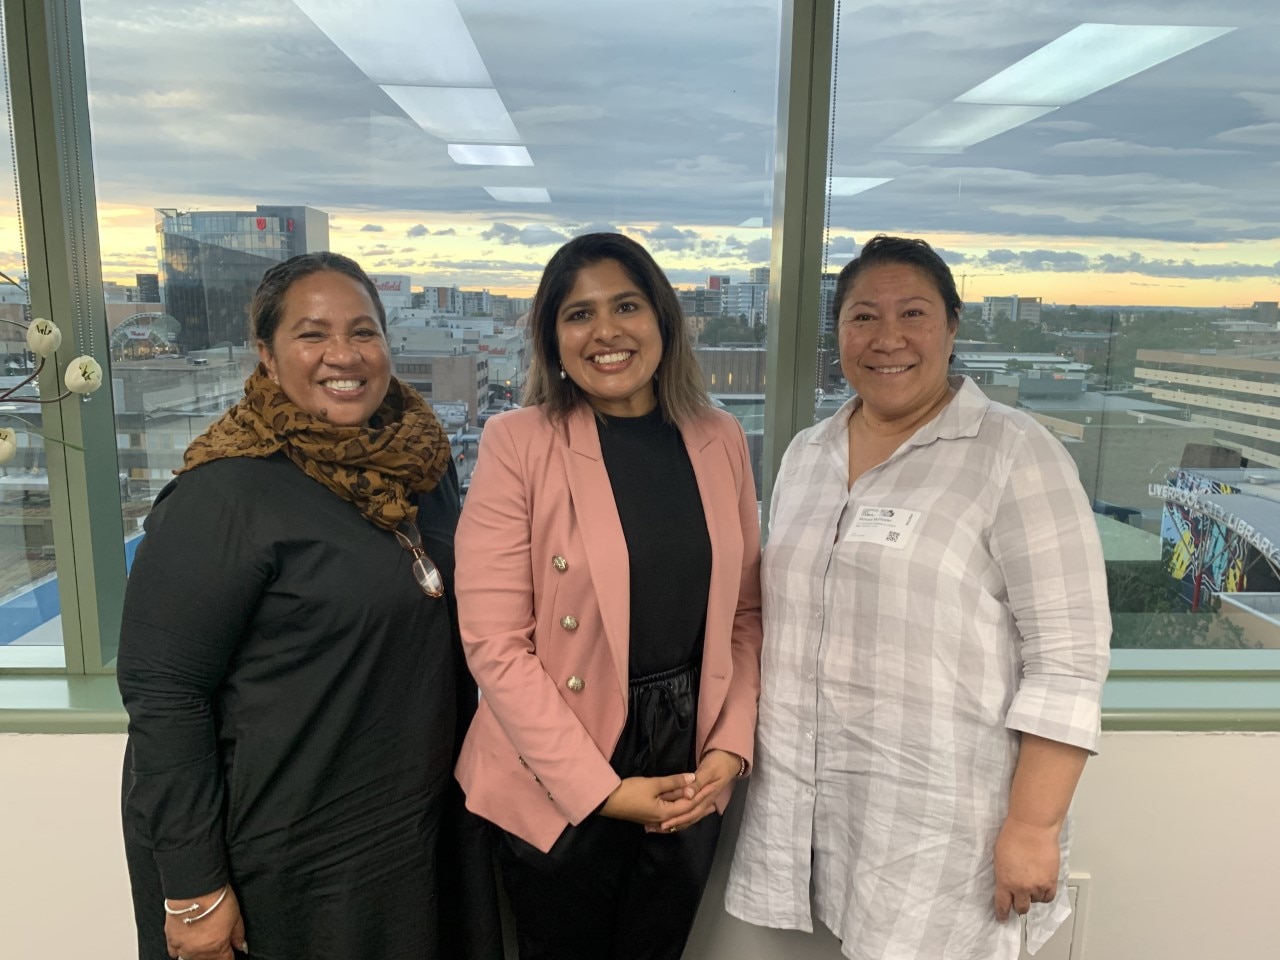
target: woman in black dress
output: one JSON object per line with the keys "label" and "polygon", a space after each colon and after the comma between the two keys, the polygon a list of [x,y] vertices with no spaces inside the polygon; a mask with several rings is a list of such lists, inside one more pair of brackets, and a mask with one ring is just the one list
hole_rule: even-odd
{"label": "woman in black dress", "polygon": [[[453,533],[460,508],[448,437],[423,399],[392,377],[383,308],[371,280],[353,260],[322,252],[296,257],[268,270],[250,308],[262,364],[246,383],[245,398],[188,448],[180,475],[163,490],[148,520],[126,593],[117,676],[130,721],[124,780],[123,818],[141,960],[227,960],[252,945],[252,957],[277,960],[330,957],[344,960],[492,956],[499,946],[484,850],[468,858],[473,873],[437,880],[439,857],[477,824],[440,823],[459,804],[448,774],[476,696],[459,654],[452,596]],[[477,890],[480,900],[459,903],[458,891]]]}

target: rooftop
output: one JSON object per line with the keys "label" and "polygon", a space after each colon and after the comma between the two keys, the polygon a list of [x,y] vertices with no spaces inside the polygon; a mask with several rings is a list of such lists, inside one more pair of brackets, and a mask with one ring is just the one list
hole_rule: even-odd
{"label": "rooftop", "polygon": [[1072,412],[1093,413],[1116,412],[1147,413],[1180,417],[1179,408],[1129,396],[1097,392],[1082,392],[1058,396],[1036,397],[1019,397],[1018,406],[1035,412]]}

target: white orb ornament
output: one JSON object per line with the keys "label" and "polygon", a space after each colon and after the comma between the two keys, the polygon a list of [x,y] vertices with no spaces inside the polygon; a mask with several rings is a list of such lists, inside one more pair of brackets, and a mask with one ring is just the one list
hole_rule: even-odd
{"label": "white orb ornament", "polygon": [[0,428],[0,464],[6,463],[16,455],[17,449],[17,434],[15,430],[8,428]]}
{"label": "white orb ornament", "polygon": [[76,358],[67,365],[64,376],[64,381],[67,389],[74,394],[87,395],[97,390],[102,384],[103,373],[100,364],[93,357],[85,355]]}
{"label": "white orb ornament", "polygon": [[26,339],[29,349],[38,356],[42,358],[48,358],[61,346],[62,336],[60,330],[53,322],[43,318],[36,318],[27,326]]}

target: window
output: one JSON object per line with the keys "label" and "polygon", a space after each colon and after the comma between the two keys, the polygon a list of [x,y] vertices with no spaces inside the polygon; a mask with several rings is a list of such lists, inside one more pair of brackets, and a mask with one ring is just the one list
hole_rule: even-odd
{"label": "window", "polygon": [[[1190,9],[1092,0],[1060,7],[969,4],[942,18],[920,3],[878,6],[845,0],[839,18],[823,303],[829,303],[836,273],[875,232],[924,237],[950,262],[965,303],[953,371],[972,377],[992,399],[1026,410],[1059,438],[1074,458],[1094,509],[1107,560],[1117,647],[1280,647],[1280,326],[1277,321],[1280,193],[1280,76],[1275,70],[1280,12],[1274,4],[1244,0]],[[830,415],[847,396],[829,315],[824,312],[819,354],[817,417]]]}
{"label": "window", "polygon": [[[37,369],[37,359],[27,348],[25,325],[31,320],[25,241],[21,228],[10,101],[8,60],[0,43],[5,93],[0,131],[0,430],[8,431],[0,439],[0,555],[0,668],[65,666],[59,603],[51,485],[42,432],[44,407],[20,398],[51,395],[48,389],[41,391],[38,382],[28,382]],[[56,384],[57,380],[50,363],[42,378]],[[5,31],[0,23],[0,41]]]}
{"label": "window", "polygon": [[[703,332],[698,353],[708,370],[733,369],[718,400],[742,419],[759,450],[763,401],[763,344],[780,12],[777,0],[742,3],[611,5],[607,16],[582,17],[580,5],[472,1],[351,5],[285,0],[215,5],[174,2],[135,18],[120,0],[83,0],[84,25],[104,280],[131,291],[126,302],[108,304],[119,430],[131,438],[120,446],[126,537],[135,538],[151,503],[188,441],[235,401],[257,358],[248,327],[249,296],[267,266],[300,252],[328,248],[353,256],[373,275],[390,316],[397,371],[433,391],[432,402],[462,404],[473,428],[485,412],[519,400],[528,359],[521,325],[546,258],[572,234],[621,229],[645,244],[690,302],[690,316]],[[446,61],[429,53],[445,47],[458,54]]]}
{"label": "window", "polygon": [[[357,5],[360,17],[311,0],[154,4],[143,18],[121,0],[48,1],[48,22],[30,22],[32,97],[14,99],[0,165],[17,149],[28,242],[43,228],[45,249],[24,251],[18,205],[0,200],[0,269],[18,281],[30,266],[29,299],[62,323],[64,338],[96,340],[110,360],[111,402],[58,408],[84,437],[115,437],[113,458],[44,446],[41,408],[0,409],[19,441],[0,477],[0,672],[18,665],[109,673],[124,572],[148,511],[190,442],[235,401],[257,357],[247,329],[247,297],[267,266],[296,251],[328,247],[355,256],[373,275],[389,312],[395,361],[469,451],[490,414],[522,399],[528,352],[523,322],[543,263],[569,235],[616,227],[644,241],[672,279],[697,339],[696,352],[714,398],[743,422],[763,481],[762,451],[808,421],[809,392],[818,386],[817,418],[836,409],[845,395],[832,338],[790,353],[765,349],[770,297],[796,303],[820,286],[819,307],[781,312],[773,336],[826,317],[836,272],[875,231],[921,235],[945,251],[967,303],[957,364],[994,397],[1033,412],[1071,451],[1096,510],[1112,578],[1118,645],[1194,648],[1159,661],[1188,663],[1208,647],[1280,647],[1275,505],[1280,453],[1277,237],[1280,149],[1274,4],[1253,0],[1171,10],[1090,1],[1064,9],[972,4],[942,17],[918,0],[887,8],[839,0],[835,77],[815,66],[820,86],[834,79],[827,242],[801,257],[812,283],[771,262],[775,151],[827,144],[793,117],[777,145],[778,93],[798,55],[778,43],[827,15],[827,0],[610,4],[607,16],[583,17],[581,4],[475,0]],[[101,258],[90,266],[61,252],[78,223],[96,234]],[[66,203],[82,164],[96,188],[96,211]],[[74,123],[49,103],[88,109],[93,140],[65,138]],[[49,24],[82,14],[85,83],[77,45]],[[0,282],[0,317],[27,311],[20,288]],[[809,205],[785,166],[787,220]],[[0,322],[0,354],[11,378],[19,349]],[[1059,53],[1080,42],[1090,51],[1063,70]],[[445,46],[462,54],[448,67],[424,52]],[[38,143],[41,178],[25,177]]]}

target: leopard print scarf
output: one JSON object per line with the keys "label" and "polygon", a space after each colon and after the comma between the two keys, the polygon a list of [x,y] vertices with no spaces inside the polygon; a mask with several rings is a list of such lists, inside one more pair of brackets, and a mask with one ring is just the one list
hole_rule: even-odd
{"label": "leopard print scarf", "polygon": [[446,471],[451,457],[450,441],[429,405],[414,391],[392,376],[386,397],[368,426],[336,426],[297,407],[260,364],[246,382],[244,398],[187,448],[179,474],[214,460],[235,457],[263,458],[281,452],[309,476],[355,506],[372,524],[389,531],[405,520],[414,521],[417,511],[413,495],[431,490]]}

